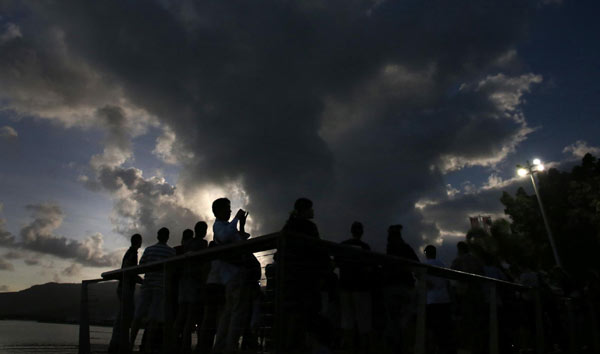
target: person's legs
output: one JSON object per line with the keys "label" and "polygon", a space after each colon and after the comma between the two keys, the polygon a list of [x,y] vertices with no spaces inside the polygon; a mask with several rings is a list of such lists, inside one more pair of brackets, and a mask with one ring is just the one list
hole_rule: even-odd
{"label": "person's legs", "polygon": [[360,344],[360,352],[367,354],[371,352],[372,342],[372,301],[370,292],[363,291],[353,293],[355,309],[355,317],[354,319],[358,329]]}
{"label": "person's legs", "polygon": [[226,347],[228,351],[236,351],[239,347],[239,340],[243,334],[248,318],[251,298],[250,297],[249,286],[244,281],[244,273],[242,270],[236,280],[237,285],[233,285],[230,298],[227,300],[231,300],[231,308],[229,328],[227,336],[227,343]]}
{"label": "person's legs", "polygon": [[131,352],[133,349],[137,335],[140,328],[142,319],[147,316],[151,304],[152,298],[152,294],[151,289],[142,288],[138,300],[133,320],[131,326],[131,332],[129,344]]}
{"label": "person's legs", "polygon": [[220,284],[207,284],[206,289],[204,303],[204,314],[201,327],[201,332],[198,345],[198,351],[203,354],[211,354],[215,340],[215,336],[217,331],[218,321],[220,317],[220,313],[223,310],[225,293],[224,287]]}
{"label": "person's legs", "polygon": [[348,352],[354,352],[357,346],[355,341],[356,337],[354,332],[356,315],[354,303],[352,293],[349,291],[343,291],[340,293],[341,315],[342,343],[341,345],[342,349]]}
{"label": "person's legs", "polygon": [[190,304],[185,302],[179,302],[177,313],[173,329],[173,337],[176,342],[175,352],[179,353],[185,340],[185,332],[184,328],[187,322],[187,318],[191,313],[190,308]]}
{"label": "person's legs", "polygon": [[239,280],[238,282],[234,276],[225,286],[225,302],[223,310],[218,321],[217,329],[214,348],[214,352],[221,353],[227,350],[228,345],[229,333],[232,329],[230,327],[233,308],[237,300],[235,298],[239,296],[240,288]]}
{"label": "person's legs", "polygon": [[150,291],[151,295],[151,300],[150,305],[148,309],[148,323],[146,327],[146,333],[147,331],[146,340],[150,348],[146,348],[146,352],[150,352],[158,350],[160,348],[156,348],[156,343],[159,341],[157,335],[159,326],[164,320],[164,304],[163,289],[153,289]]}

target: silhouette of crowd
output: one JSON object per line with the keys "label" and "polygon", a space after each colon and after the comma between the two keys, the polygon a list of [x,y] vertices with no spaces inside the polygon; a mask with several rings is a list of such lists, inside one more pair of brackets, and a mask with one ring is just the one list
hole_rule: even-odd
{"label": "silhouette of crowd", "polygon": [[[273,262],[265,266],[266,285],[261,287],[261,265],[252,252],[237,253],[209,261],[194,256],[179,263],[172,273],[164,275],[163,268],[146,272],[143,281],[138,275],[131,275],[125,283],[119,282],[117,293],[121,304],[108,352],[132,352],[140,328],[145,328],[139,352],[151,353],[161,351],[164,330],[170,331],[174,342],[169,352],[216,354],[263,350],[272,352],[277,340],[284,353],[330,353],[341,350],[345,353],[410,353],[414,345],[417,302],[417,278],[410,268],[395,265],[364,262],[351,252],[333,254],[306,239],[321,239],[314,217],[313,202],[306,198],[299,198],[282,230],[284,234],[304,236],[287,238],[285,253],[280,250],[273,254]],[[457,348],[465,348],[472,353],[488,353],[490,282],[464,282],[428,275],[418,281],[426,281],[427,353],[457,353]],[[249,212],[239,209],[232,219],[231,202],[225,198],[219,198],[211,204],[214,216],[213,239],[209,244],[205,239],[208,227],[206,222],[200,221],[191,229],[183,231],[180,245],[173,248],[167,245],[170,235],[167,227],[157,231],[157,243],[146,248],[140,260],[139,266],[187,253],[247,241],[251,235],[244,230]],[[496,300],[499,308],[499,330],[501,353],[510,352],[510,344],[533,349],[534,313],[531,309],[533,298],[527,293],[499,292]],[[457,256],[451,264],[451,269],[501,280],[517,282],[536,288],[542,288],[545,283],[540,274],[528,268],[518,270],[502,264],[492,254],[479,249],[477,245],[461,241],[457,245]],[[402,237],[403,225],[388,226],[386,254],[419,263],[417,253]],[[369,252],[372,248],[363,239],[365,228],[361,222],[355,221],[350,225],[350,238],[342,242],[341,246]],[[131,246],[123,257],[122,268],[138,265],[136,254],[142,243],[142,236],[136,234],[131,237]],[[437,258],[437,247],[428,244],[423,250],[426,265],[443,268],[447,266]],[[172,328],[165,328],[165,294],[168,290],[172,294],[174,319]],[[560,319],[553,319],[551,310],[544,313],[550,324],[560,328]],[[283,311],[278,323],[274,319],[275,310]],[[192,335],[196,331],[197,345],[192,349]],[[120,338],[120,333],[129,333],[129,339]],[[135,298],[136,283],[142,285]]]}

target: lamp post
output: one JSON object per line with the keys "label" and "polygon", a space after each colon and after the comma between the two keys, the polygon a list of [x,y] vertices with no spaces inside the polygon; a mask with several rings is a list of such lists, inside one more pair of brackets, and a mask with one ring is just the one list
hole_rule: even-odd
{"label": "lamp post", "polygon": [[535,192],[542,216],[546,230],[557,266],[562,268],[562,266],[556,247],[553,236],[547,218],[541,198],[539,194],[537,186],[535,181],[534,174],[538,172],[544,171],[544,166],[538,158],[534,159],[532,165],[528,160],[526,166],[517,165],[518,170],[517,171],[518,175],[522,177],[529,175]]}

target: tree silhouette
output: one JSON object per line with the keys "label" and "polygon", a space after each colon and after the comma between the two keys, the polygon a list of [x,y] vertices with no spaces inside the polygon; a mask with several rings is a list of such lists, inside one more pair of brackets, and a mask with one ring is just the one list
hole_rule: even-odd
{"label": "tree silhouette", "polygon": [[[598,269],[600,265],[598,254],[600,250],[600,162],[590,154],[586,154],[579,165],[573,168],[571,172],[564,172],[553,168],[538,175],[540,193],[556,240],[557,248],[565,267],[575,278],[582,277],[588,269]],[[547,270],[551,269],[555,264],[549,242],[535,195],[528,195],[523,188],[519,188],[514,196],[504,191],[500,200],[505,207],[505,214],[509,216],[512,222],[509,230],[498,222],[492,228],[492,234],[498,243],[499,253],[522,264],[526,263]]]}

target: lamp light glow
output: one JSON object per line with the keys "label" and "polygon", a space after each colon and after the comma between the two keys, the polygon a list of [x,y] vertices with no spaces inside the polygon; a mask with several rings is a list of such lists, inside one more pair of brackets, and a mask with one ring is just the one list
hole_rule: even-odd
{"label": "lamp light glow", "polygon": [[517,171],[518,175],[521,177],[523,177],[527,175],[528,173],[528,171],[524,168],[519,168]]}
{"label": "lamp light glow", "polygon": [[537,167],[537,171],[544,171],[545,168],[543,164],[538,164]]}
{"label": "lamp light glow", "polygon": [[533,165],[541,165],[541,160],[537,158],[533,160]]}

